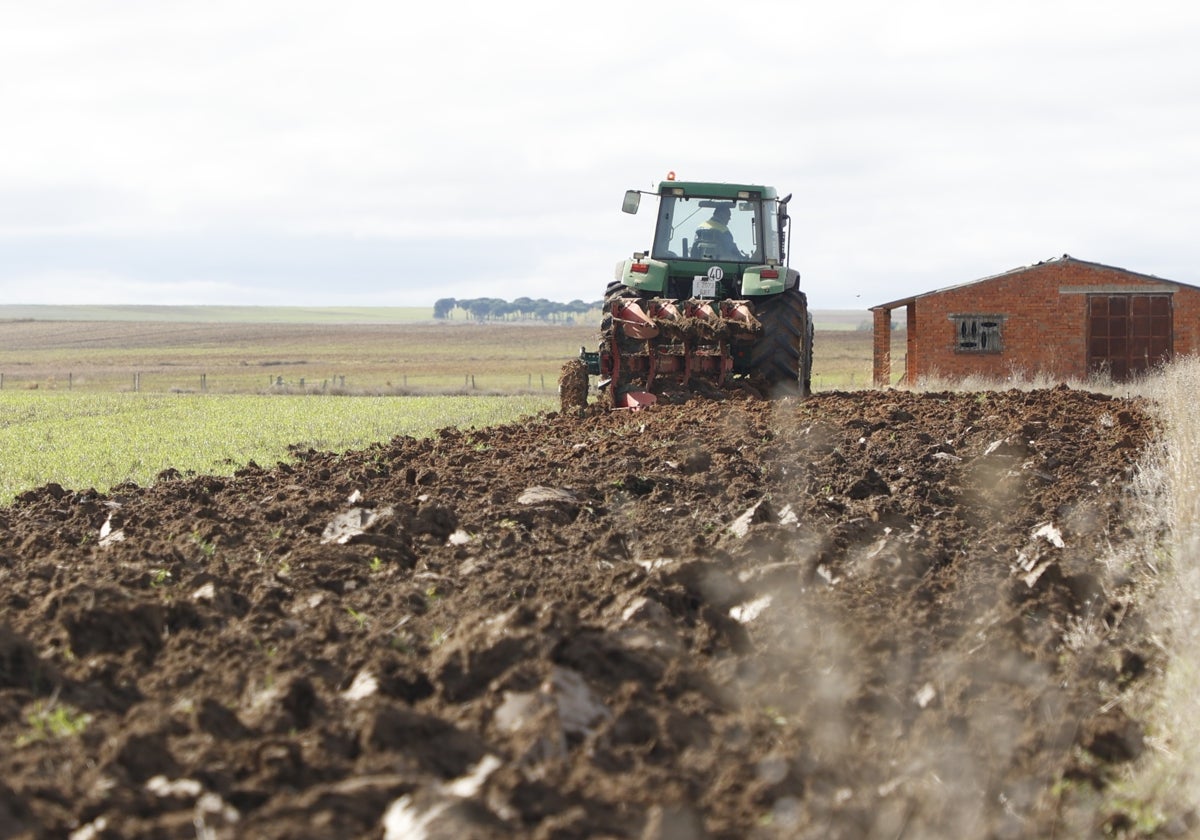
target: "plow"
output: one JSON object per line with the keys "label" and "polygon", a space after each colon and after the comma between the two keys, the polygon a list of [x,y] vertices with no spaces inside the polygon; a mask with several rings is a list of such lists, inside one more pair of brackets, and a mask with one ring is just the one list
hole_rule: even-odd
{"label": "plow", "polygon": [[735,348],[739,350],[754,342],[763,328],[745,301],[691,299],[679,301],[659,298],[644,300],[621,297],[611,303],[609,325],[602,340],[598,370],[607,388],[617,381],[622,407],[638,407],[656,402],[655,388],[689,389],[708,386],[723,388],[733,377]]}
{"label": "plow", "polygon": [[[560,385],[564,405],[586,405],[587,391],[562,384],[596,376],[599,388],[613,408],[638,409],[681,393],[715,393],[734,387],[754,389],[771,396],[808,395],[811,377],[812,323],[797,272],[786,266],[788,232],[787,197],[780,199],[772,187],[737,184],[675,181],[673,173],[652,192],[659,202],[653,246],[619,262],[605,295],[599,347],[594,352],[582,347],[579,359]],[[637,213],[643,192],[628,190],[622,208],[626,213]]]}

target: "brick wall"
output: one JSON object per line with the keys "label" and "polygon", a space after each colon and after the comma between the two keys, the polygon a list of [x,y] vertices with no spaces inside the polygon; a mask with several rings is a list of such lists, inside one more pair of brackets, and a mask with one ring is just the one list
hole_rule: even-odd
{"label": "brick wall", "polygon": [[[1087,336],[1088,292],[1129,293],[1170,292],[1173,302],[1175,356],[1200,352],[1200,289],[1109,267],[1063,258],[959,287],[917,297],[909,306],[908,376],[918,378],[926,376],[953,377],[980,375],[1000,380],[1016,373],[1025,376],[1044,374],[1061,379],[1084,379],[1087,375]],[[1002,352],[996,353],[958,352],[953,315],[993,315],[1001,317]]]}
{"label": "brick wall", "polygon": [[891,335],[890,312],[885,310],[873,310],[873,380],[876,384],[889,382],[891,361],[890,355]]}

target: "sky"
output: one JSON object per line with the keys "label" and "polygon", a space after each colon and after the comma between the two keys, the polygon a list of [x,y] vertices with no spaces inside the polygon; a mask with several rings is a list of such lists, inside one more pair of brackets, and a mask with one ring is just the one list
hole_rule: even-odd
{"label": "sky", "polygon": [[653,212],[620,213],[625,189],[651,189],[672,170],[681,179],[765,184],[791,195],[791,263],[814,309],[859,309],[1065,255],[1200,286],[1200,3],[1073,0],[811,2],[806,0],[540,2],[318,0],[121,0],[0,0],[0,302],[421,307],[446,296],[599,300],[617,262],[651,244]]}

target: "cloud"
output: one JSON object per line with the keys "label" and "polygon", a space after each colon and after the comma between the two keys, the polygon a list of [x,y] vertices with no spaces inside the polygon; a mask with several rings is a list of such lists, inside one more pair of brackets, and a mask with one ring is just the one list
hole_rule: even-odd
{"label": "cloud", "polygon": [[[1186,282],[1200,282],[1199,255],[1186,226],[1200,182],[1199,8],[1174,2],[1136,11],[1112,2],[1017,2],[972,8],[946,2],[868,3],[843,8],[809,2],[607,4],[585,8],[545,2],[427,4],[419,8],[379,2],[124,3],[116,7],[64,0],[13,9],[0,38],[0,107],[8,115],[0,190],[0,284],[43,302],[64,296],[69,276],[153,303],[175,298],[182,283],[205,303],[240,303],[294,289],[314,296],[355,294],[357,303],[430,302],[448,289],[489,289],[497,297],[598,298],[616,260],[648,243],[650,215],[626,217],[617,210],[624,188],[647,188],[673,169],[683,178],[768,183],[795,194],[792,264],[802,271],[815,308],[859,307],[987,275],[1064,252]],[[304,260],[283,258],[280,243]]]}

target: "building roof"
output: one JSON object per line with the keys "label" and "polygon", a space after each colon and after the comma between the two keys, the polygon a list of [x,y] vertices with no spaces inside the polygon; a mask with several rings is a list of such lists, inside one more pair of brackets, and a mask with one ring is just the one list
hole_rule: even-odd
{"label": "building roof", "polygon": [[1011,275],[1022,273],[1047,264],[1067,262],[1090,266],[1105,270],[1122,272],[1126,274],[1161,283],[1196,288],[1180,282],[1168,280],[1152,275],[1133,271],[1123,268],[1074,258],[1064,253],[1061,257],[1055,257],[971,281],[941,288],[870,307],[870,310],[890,310],[910,305],[920,298],[943,293],[990,281]]}

